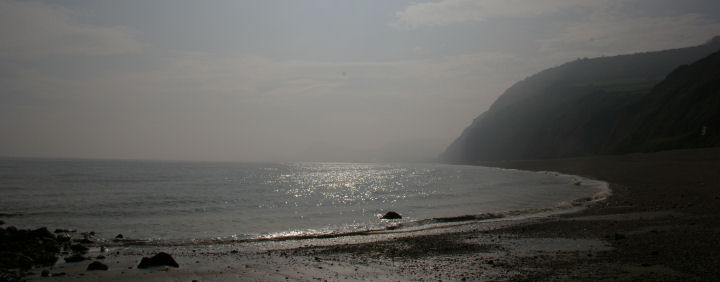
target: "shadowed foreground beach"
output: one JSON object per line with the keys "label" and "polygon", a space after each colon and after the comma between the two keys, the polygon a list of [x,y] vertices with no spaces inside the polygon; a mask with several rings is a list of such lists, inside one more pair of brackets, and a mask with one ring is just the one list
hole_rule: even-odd
{"label": "shadowed foreground beach", "polygon": [[495,231],[499,233],[506,232],[528,237],[589,238],[601,239],[612,245],[613,251],[592,253],[577,257],[572,254],[565,254],[549,259],[535,257],[526,262],[513,265],[510,269],[526,269],[536,267],[535,271],[527,271],[526,278],[533,279],[651,280],[716,280],[720,278],[720,255],[720,203],[720,148],[682,150],[643,154],[555,160],[502,162],[486,164],[492,166],[530,170],[549,170],[601,179],[610,183],[613,194],[608,200],[580,213],[543,220],[539,222]]}
{"label": "shadowed foreground beach", "polygon": [[[478,165],[538,171],[554,171],[608,181],[614,193],[611,197],[576,213],[546,214],[537,217],[513,220],[459,222],[451,227],[412,232],[260,243],[256,245],[238,244],[175,246],[114,246],[105,255],[102,261],[110,267],[108,271],[85,271],[90,261],[75,263],[59,263],[50,269],[50,280],[152,280],[159,281],[300,280],[530,280],[715,280],[720,278],[720,256],[716,255],[720,247],[720,204],[720,149],[698,149],[654,153],[567,159],[484,163]],[[139,259],[161,251],[171,253],[180,266],[137,269]],[[34,280],[49,279],[40,276],[41,269],[36,269],[27,278]]]}

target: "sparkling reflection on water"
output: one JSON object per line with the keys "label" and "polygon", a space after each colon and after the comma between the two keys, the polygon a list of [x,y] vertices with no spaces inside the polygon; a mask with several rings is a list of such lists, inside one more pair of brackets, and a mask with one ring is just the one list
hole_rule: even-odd
{"label": "sparkling reflection on water", "polygon": [[108,238],[120,233],[133,238],[176,240],[215,238],[244,238],[277,234],[298,234],[354,231],[384,227],[388,222],[380,219],[379,215],[389,210],[395,210],[403,215],[402,223],[432,218],[501,211],[552,207],[562,202],[592,195],[597,189],[575,185],[573,179],[547,174],[469,166],[433,164],[290,163],[285,164],[131,161],[8,159],[0,159],[0,217],[9,224],[28,227],[71,228],[95,231]]}

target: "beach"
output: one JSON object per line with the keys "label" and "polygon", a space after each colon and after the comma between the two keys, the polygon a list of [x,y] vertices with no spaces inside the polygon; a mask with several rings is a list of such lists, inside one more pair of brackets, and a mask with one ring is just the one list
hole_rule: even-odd
{"label": "beach", "polygon": [[[613,195],[604,200],[591,203],[587,208],[535,215],[530,217],[477,221],[462,221],[432,229],[381,234],[345,236],[300,240],[270,240],[255,244],[159,245],[148,246],[127,244],[109,247],[106,252],[91,246],[88,256],[109,266],[108,271],[86,271],[91,260],[74,263],[59,262],[48,269],[49,277],[41,277],[42,268],[33,269],[26,278],[30,280],[130,281],[135,280],[168,281],[230,281],[235,280],[268,281],[289,280],[293,281],[390,280],[503,280],[522,281],[555,280],[711,280],[719,278],[720,220],[718,214],[720,149],[699,149],[653,153],[566,159],[481,163],[476,165],[535,171],[551,171],[608,181]],[[178,262],[179,267],[162,266],[145,269],[137,269],[140,258],[151,256],[159,252],[168,252]]]}

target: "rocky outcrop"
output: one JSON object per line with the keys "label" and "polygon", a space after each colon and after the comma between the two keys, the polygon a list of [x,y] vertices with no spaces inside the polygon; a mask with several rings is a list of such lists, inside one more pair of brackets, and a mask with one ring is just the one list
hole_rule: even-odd
{"label": "rocky outcrop", "polygon": [[0,227],[0,268],[4,269],[15,268],[29,269],[33,266],[52,266],[58,259],[57,255],[60,250],[55,237],[47,228],[41,228],[33,230],[20,230],[12,226],[4,229]]}

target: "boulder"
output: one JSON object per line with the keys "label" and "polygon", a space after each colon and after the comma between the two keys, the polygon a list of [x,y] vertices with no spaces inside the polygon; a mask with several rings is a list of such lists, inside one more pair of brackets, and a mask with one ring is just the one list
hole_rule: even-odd
{"label": "boulder", "polygon": [[45,228],[41,228],[33,230],[27,229],[18,229],[12,225],[4,229],[0,229],[0,252],[3,254],[0,257],[0,266],[8,268],[17,268],[26,269],[36,265],[49,266],[53,265],[57,260],[57,254],[60,250],[57,244],[55,236]]}
{"label": "boulder", "polygon": [[383,214],[382,219],[401,219],[402,217],[401,215],[396,212],[392,211],[388,211],[384,216]]}
{"label": "boulder", "polygon": [[92,262],[87,268],[88,271],[101,270],[108,270],[108,266],[100,262],[96,261],[94,262]]}
{"label": "boulder", "polygon": [[119,234],[115,236],[115,239],[123,239],[124,238],[123,234]]}
{"label": "boulder", "polygon": [[172,258],[172,256],[164,252],[161,252],[150,258],[144,256],[138,266],[140,269],[157,266],[166,266],[179,267],[178,263]]}
{"label": "boulder", "polygon": [[46,227],[42,227],[37,229],[36,229],[29,232],[29,236],[33,238],[38,238],[55,239],[55,237]]}

